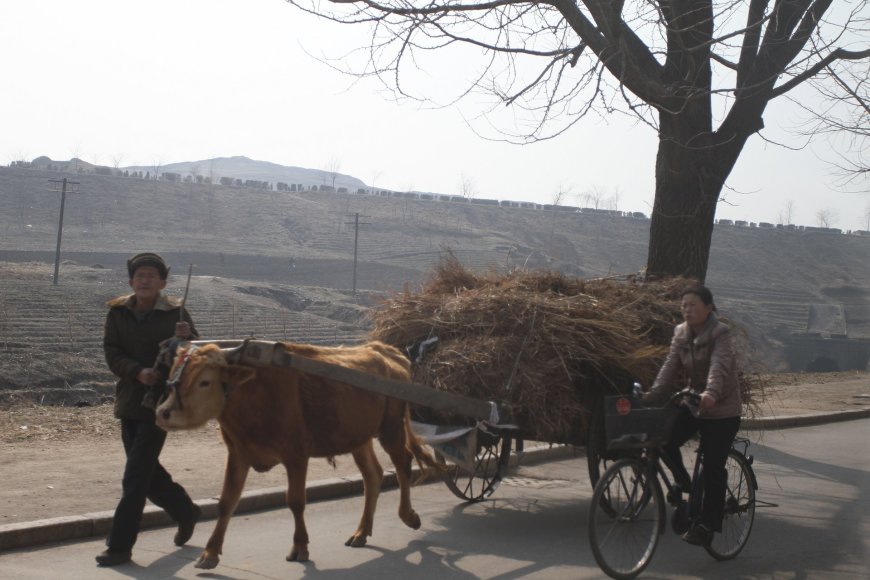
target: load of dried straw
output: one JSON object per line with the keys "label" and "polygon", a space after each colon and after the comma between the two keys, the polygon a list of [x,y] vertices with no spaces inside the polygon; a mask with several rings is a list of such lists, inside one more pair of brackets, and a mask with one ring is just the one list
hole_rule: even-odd
{"label": "load of dried straw", "polygon": [[518,425],[527,436],[541,441],[583,443],[590,412],[598,396],[628,391],[634,379],[649,386],[667,351],[674,325],[680,321],[679,293],[692,282],[681,278],[640,284],[633,281],[609,279],[582,280],[554,272],[515,271],[508,274],[473,274],[451,256],[443,260],[419,292],[403,291],[374,310],[372,337],[402,348],[432,336],[438,336],[438,347],[415,366],[413,379],[432,388],[497,402],[507,412],[508,420]]}

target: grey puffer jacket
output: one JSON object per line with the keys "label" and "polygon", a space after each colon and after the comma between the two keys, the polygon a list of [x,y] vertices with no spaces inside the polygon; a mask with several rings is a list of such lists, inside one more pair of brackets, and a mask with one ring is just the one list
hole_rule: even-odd
{"label": "grey puffer jacket", "polygon": [[654,404],[661,404],[676,391],[687,386],[697,393],[708,392],[717,400],[715,406],[700,418],[728,418],[742,415],[742,402],[739,384],[736,358],[732,344],[730,328],[719,320],[715,313],[711,312],[700,333],[696,335],[686,322],[676,326],[668,355],[651,389],[644,397],[645,401]]}
{"label": "grey puffer jacket", "polygon": [[[134,311],[135,295],[130,294],[108,301],[109,311],[106,318],[103,344],[105,357],[111,371],[119,378],[116,387],[114,414],[118,419],[154,420],[154,411],[141,405],[147,387],[136,379],[140,371],[153,366],[158,355],[160,342],[175,335],[175,324],[180,321],[179,300],[161,294],[153,310],[143,314]],[[193,339],[199,336],[186,309],[182,318],[190,324]]]}

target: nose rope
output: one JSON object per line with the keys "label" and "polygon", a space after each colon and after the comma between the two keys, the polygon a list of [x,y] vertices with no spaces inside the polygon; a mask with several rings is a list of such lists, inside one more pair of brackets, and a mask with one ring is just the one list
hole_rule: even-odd
{"label": "nose rope", "polygon": [[180,383],[182,375],[186,367],[190,360],[193,353],[198,347],[195,345],[191,345],[183,354],[180,362],[176,368],[170,379],[166,384],[167,388],[175,395],[179,410],[183,410],[183,404],[178,387]]}

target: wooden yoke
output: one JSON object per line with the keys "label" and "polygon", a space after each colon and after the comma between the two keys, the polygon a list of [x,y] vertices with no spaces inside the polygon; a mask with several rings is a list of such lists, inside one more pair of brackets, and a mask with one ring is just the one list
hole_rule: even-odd
{"label": "wooden yoke", "polygon": [[192,341],[195,345],[217,344],[223,351],[228,363],[260,367],[278,367],[291,368],[313,375],[340,382],[358,388],[440,411],[462,415],[497,425],[500,421],[497,405],[493,402],[483,401],[461,395],[436,390],[419,384],[377,376],[365,372],[288,353],[279,342],[248,339],[244,341]]}

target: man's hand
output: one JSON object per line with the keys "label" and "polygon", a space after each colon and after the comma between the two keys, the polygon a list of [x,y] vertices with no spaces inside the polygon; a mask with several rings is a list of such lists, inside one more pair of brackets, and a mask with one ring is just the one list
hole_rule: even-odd
{"label": "man's hand", "polygon": [[707,392],[701,394],[699,405],[699,410],[702,415],[712,410],[716,404],[716,398],[711,394]]}
{"label": "man's hand", "polygon": [[144,368],[137,374],[137,380],[143,384],[148,386],[152,386],[156,384],[160,378],[159,374],[155,372],[155,370],[151,368]]}
{"label": "man's hand", "polygon": [[189,322],[178,322],[175,326],[175,336],[182,339],[189,339],[191,336],[191,330]]}

